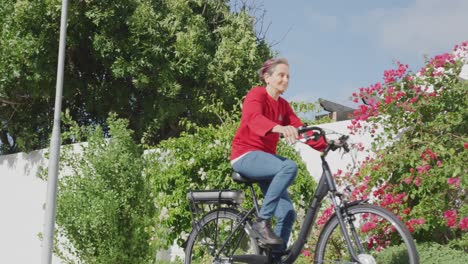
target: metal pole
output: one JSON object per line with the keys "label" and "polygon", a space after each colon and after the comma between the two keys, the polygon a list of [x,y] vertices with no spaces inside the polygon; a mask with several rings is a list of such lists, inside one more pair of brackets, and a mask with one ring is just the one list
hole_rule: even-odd
{"label": "metal pole", "polygon": [[63,85],[64,67],[65,56],[66,36],[67,20],[68,0],[62,0],[62,10],[61,17],[60,36],[58,60],[55,104],[53,129],[50,150],[50,155],[48,171],[48,175],[47,194],[45,211],[44,226],[42,252],[42,264],[52,264],[53,241],[56,210],[56,199],[58,176],[58,169],[60,153],[60,126],[61,110]]}

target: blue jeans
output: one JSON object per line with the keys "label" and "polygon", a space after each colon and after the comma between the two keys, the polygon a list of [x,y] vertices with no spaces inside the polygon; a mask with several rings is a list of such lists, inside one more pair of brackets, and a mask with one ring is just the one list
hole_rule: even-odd
{"label": "blue jeans", "polygon": [[261,151],[252,151],[242,157],[233,164],[233,169],[247,178],[254,179],[258,182],[260,188],[264,196],[263,204],[260,210],[259,217],[265,219],[269,219],[275,216],[277,221],[274,231],[284,241],[283,245],[275,249],[275,251],[285,251],[296,217],[293,205],[287,191],[287,189],[293,182],[297,174],[297,166],[295,162],[286,158]]}

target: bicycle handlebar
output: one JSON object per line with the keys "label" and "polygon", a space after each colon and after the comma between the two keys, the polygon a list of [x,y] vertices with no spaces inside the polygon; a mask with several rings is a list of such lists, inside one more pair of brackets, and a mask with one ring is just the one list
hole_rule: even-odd
{"label": "bicycle handlebar", "polygon": [[[349,152],[350,150],[347,140],[349,139],[349,135],[343,135],[337,140],[339,141],[332,140],[334,141],[329,141],[326,139],[326,135],[325,131],[321,128],[316,126],[305,126],[303,127],[299,127],[298,129],[298,133],[301,137],[300,141],[304,143],[311,139],[317,141],[320,137],[324,137],[325,141],[329,144],[328,145],[324,151],[325,154],[329,152],[330,150],[334,151],[341,148],[346,152]],[[309,130],[310,131],[315,131],[311,134],[313,135],[308,135]]]}

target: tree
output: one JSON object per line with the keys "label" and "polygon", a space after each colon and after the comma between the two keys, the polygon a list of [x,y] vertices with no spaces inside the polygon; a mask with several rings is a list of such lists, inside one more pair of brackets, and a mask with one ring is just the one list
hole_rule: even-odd
{"label": "tree", "polygon": [[[222,100],[227,110],[256,82],[255,70],[272,54],[266,42],[255,35],[253,17],[244,9],[234,12],[230,10],[229,1],[181,0],[137,0],[109,1],[70,1],[63,101],[63,106],[80,125],[100,124],[106,133],[105,120],[109,112],[114,112],[130,121],[130,128],[135,131],[134,139],[143,138],[146,143],[154,144],[165,138],[178,135],[184,128],[178,123],[182,120],[189,120],[204,125],[219,121],[213,116],[199,111],[203,106]],[[60,0],[31,0],[11,1],[1,0],[0,15],[0,112],[2,153],[9,153],[47,146],[52,124],[60,16]]]}

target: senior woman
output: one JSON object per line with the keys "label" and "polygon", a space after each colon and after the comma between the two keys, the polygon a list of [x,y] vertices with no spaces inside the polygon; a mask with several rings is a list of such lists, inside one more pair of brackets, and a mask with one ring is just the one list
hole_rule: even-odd
{"label": "senior woman", "polygon": [[[274,254],[281,255],[286,248],[296,216],[294,208],[288,193],[287,189],[293,182],[297,174],[297,166],[295,162],[286,158],[276,155],[277,144],[281,133],[288,142],[292,143],[296,141],[298,137],[297,128],[304,125],[294,112],[289,103],[281,96],[288,88],[290,75],[288,60],[281,58],[273,58],[265,62],[259,71],[260,80],[266,85],[254,87],[248,92],[243,103],[242,114],[240,125],[233,139],[230,159],[233,169],[245,177],[257,181],[264,196],[264,200],[257,219],[253,224],[252,228],[259,233],[266,244],[275,245]],[[323,150],[328,144],[321,139],[309,145],[318,150]],[[277,221],[274,232],[271,228],[271,219],[274,215]]]}

